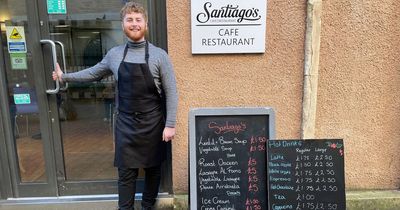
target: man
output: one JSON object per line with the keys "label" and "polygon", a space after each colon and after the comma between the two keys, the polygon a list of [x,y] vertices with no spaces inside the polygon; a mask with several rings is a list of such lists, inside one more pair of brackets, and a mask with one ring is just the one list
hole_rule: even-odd
{"label": "man", "polygon": [[134,205],[136,182],[139,168],[143,168],[145,172],[145,184],[142,201],[142,210],[152,209],[157,197],[161,177],[160,166],[166,155],[166,144],[174,138],[175,134],[176,112],[178,101],[175,77],[171,63],[166,52],[145,40],[145,35],[147,31],[147,14],[145,10],[140,4],[133,2],[128,2],[121,10],[122,29],[129,40],[126,44],[112,48],[99,63],[92,67],[75,73],[63,74],[59,65],[53,73],[53,79],[63,81],[94,81],[110,74],[114,75],[117,81],[116,96],[116,104],[117,108],[115,128],[115,157],[114,164],[118,169],[118,176],[119,210],[134,210]]}

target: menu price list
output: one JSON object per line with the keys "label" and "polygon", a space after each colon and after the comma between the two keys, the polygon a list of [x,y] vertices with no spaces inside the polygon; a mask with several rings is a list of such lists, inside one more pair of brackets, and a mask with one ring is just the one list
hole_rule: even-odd
{"label": "menu price list", "polygon": [[265,126],[268,118],[260,116],[234,116],[232,117],[204,117],[197,119],[196,126],[197,138],[196,136],[197,174],[197,209],[206,210],[258,210],[267,209],[266,194],[266,171],[265,162],[266,156],[267,128],[258,126],[260,122]]}
{"label": "menu price list", "polygon": [[344,155],[343,140],[270,140],[267,144],[268,154],[267,161],[269,189],[269,204],[271,210],[279,209],[312,210],[342,210],[346,209],[345,204],[344,169]]}

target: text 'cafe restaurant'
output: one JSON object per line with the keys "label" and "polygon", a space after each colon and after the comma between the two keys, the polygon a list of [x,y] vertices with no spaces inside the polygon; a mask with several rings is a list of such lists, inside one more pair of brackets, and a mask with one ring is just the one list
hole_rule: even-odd
{"label": "text 'cafe restaurant'", "polygon": [[[158,206],[181,206],[185,210],[190,196],[191,168],[200,162],[192,160],[189,138],[194,124],[202,125],[202,121],[190,121],[191,111],[206,108],[216,115],[226,113],[224,108],[267,107],[274,115],[273,127],[268,128],[270,136],[276,139],[343,139],[345,157],[343,166],[346,190],[398,189],[400,182],[400,159],[398,155],[400,132],[398,124],[400,120],[400,67],[399,14],[400,2],[393,0],[383,2],[369,1],[360,2],[311,0],[307,1],[185,0],[166,1],[140,0],[149,12],[149,31],[146,39],[168,52],[174,67],[179,95],[176,134],[164,164]],[[50,77],[56,60],[66,72],[75,72],[96,65],[111,48],[127,41],[121,29],[119,12],[125,0],[0,0],[0,196],[0,209],[16,209],[45,204],[43,208],[55,208],[112,209],[116,206],[117,174],[114,166],[113,125],[115,78],[108,77],[96,82],[60,84],[59,90]],[[141,170],[137,192],[139,201],[143,188],[143,173]],[[232,153],[229,157],[241,159],[242,153]]]}

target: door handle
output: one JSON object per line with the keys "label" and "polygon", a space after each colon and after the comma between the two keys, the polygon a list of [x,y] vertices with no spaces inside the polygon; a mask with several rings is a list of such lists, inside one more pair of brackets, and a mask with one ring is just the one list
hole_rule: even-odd
{"label": "door handle", "polygon": [[[42,45],[46,44],[50,44],[51,46],[52,54],[53,66],[53,70],[55,70],[57,66],[57,59],[56,48],[55,44],[52,40],[44,39],[42,40],[40,40],[40,42]],[[58,93],[60,88],[59,81],[57,78],[56,83],[56,88],[54,89],[50,89],[46,90],[46,93],[49,94],[56,94]]]}
{"label": "door handle", "polygon": [[[63,43],[59,41],[54,41],[54,43],[59,45],[60,46],[63,62],[63,68],[65,73],[69,73],[67,71],[66,64],[65,49]],[[68,82],[66,82],[65,85],[66,86],[59,89],[63,91],[64,91],[68,89]]]}

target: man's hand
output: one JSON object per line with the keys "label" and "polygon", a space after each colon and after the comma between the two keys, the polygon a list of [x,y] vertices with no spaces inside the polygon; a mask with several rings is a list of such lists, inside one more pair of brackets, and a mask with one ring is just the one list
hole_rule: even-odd
{"label": "man's hand", "polygon": [[52,76],[52,77],[54,81],[58,79],[60,82],[63,74],[63,73],[58,63],[56,65],[56,69],[53,71]]}
{"label": "man's hand", "polygon": [[163,141],[168,142],[172,140],[173,140],[173,139],[175,135],[176,129],[174,128],[169,127],[165,127],[163,133]]}

